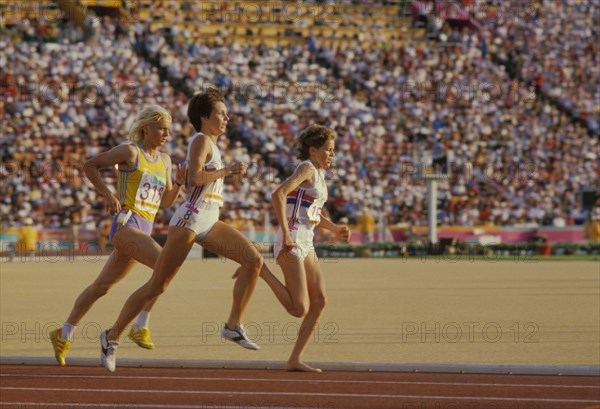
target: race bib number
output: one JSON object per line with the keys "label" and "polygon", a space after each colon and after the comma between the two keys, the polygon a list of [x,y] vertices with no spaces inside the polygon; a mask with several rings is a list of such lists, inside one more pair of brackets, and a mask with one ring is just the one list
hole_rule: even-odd
{"label": "race bib number", "polygon": [[320,220],[322,209],[325,203],[325,200],[319,199],[308,209],[308,214],[309,220],[313,221],[317,221]]}
{"label": "race bib number", "polygon": [[151,174],[144,173],[141,179],[136,195],[136,206],[141,210],[155,213],[159,208],[162,196],[164,192],[166,184],[166,180]]}

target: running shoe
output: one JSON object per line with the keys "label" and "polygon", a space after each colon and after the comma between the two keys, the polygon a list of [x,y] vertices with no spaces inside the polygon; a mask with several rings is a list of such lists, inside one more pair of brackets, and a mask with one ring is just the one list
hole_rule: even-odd
{"label": "running shoe", "polygon": [[241,324],[235,329],[231,329],[225,324],[222,331],[222,338],[236,343],[245,348],[253,350],[259,350],[260,346],[250,340],[247,336],[244,328]]}
{"label": "running shoe", "polygon": [[101,362],[104,367],[110,372],[114,372],[116,368],[116,350],[120,344],[117,342],[108,340],[107,335],[110,330],[110,328],[101,332],[100,336],[101,346]]}
{"label": "running shoe", "polygon": [[62,338],[62,328],[61,328],[50,331],[49,335],[54,349],[55,357],[61,367],[66,365],[65,358],[67,353],[71,347],[71,341]]}
{"label": "running shoe", "polygon": [[142,348],[151,350],[155,348],[155,346],[150,336],[150,332],[149,328],[145,327],[141,327],[136,331],[133,326],[131,329],[127,337],[132,340],[136,344]]}

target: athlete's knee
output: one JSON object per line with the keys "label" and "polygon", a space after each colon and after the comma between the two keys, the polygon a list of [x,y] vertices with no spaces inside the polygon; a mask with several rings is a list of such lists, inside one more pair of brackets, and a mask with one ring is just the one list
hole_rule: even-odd
{"label": "athlete's knee", "polygon": [[258,254],[258,258],[254,261],[253,265],[253,269],[254,271],[255,269],[257,277],[260,273],[260,271],[261,271],[264,264],[264,260],[262,256],[263,255]]}
{"label": "athlete's knee", "polygon": [[291,315],[298,318],[302,318],[306,316],[308,312],[308,306],[303,302],[299,303],[297,303],[293,305],[293,307],[289,310],[288,311]]}
{"label": "athlete's knee", "polygon": [[264,263],[264,260],[262,256],[258,251],[254,251],[246,257],[243,258],[242,265],[246,270],[250,270],[254,274],[258,275],[260,272]]}
{"label": "athlete's knee", "polygon": [[321,294],[311,300],[311,309],[316,310],[314,311],[320,312],[324,310],[328,302],[327,297],[323,294]]}
{"label": "athlete's knee", "polygon": [[168,283],[164,282],[156,282],[151,284],[147,292],[147,296],[148,300],[153,300],[163,294],[166,290],[168,286]]}
{"label": "athlete's knee", "polygon": [[111,285],[109,284],[104,283],[101,283],[97,284],[92,284],[90,287],[90,292],[93,297],[97,299],[102,297],[107,294],[111,287]]}

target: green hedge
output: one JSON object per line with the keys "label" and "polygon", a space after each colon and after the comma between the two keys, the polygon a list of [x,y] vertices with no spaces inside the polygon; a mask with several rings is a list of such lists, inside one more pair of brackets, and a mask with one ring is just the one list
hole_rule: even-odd
{"label": "green hedge", "polygon": [[[543,247],[533,243],[509,244],[497,244],[484,246],[461,243],[455,246],[449,245],[442,246],[438,245],[432,247],[427,244],[409,243],[375,243],[366,245],[334,244],[318,244],[315,246],[318,257],[388,257],[411,256],[421,256],[431,254],[479,255],[486,256],[492,255],[499,256],[534,255],[542,254]],[[574,243],[566,242],[551,245],[550,255],[600,255],[600,243]]]}

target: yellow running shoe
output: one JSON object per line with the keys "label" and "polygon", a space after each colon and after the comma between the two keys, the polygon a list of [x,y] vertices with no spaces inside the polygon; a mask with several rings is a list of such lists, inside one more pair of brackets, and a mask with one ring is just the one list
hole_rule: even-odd
{"label": "yellow running shoe", "polygon": [[71,346],[71,341],[61,338],[61,333],[62,329],[57,329],[50,331],[49,335],[52,343],[56,359],[60,366],[66,366],[65,357]]}
{"label": "yellow running shoe", "polygon": [[136,331],[133,326],[127,336],[135,343],[142,348],[149,349],[154,349],[155,347],[152,340],[150,336],[150,332],[149,328],[145,327],[141,327]]}

